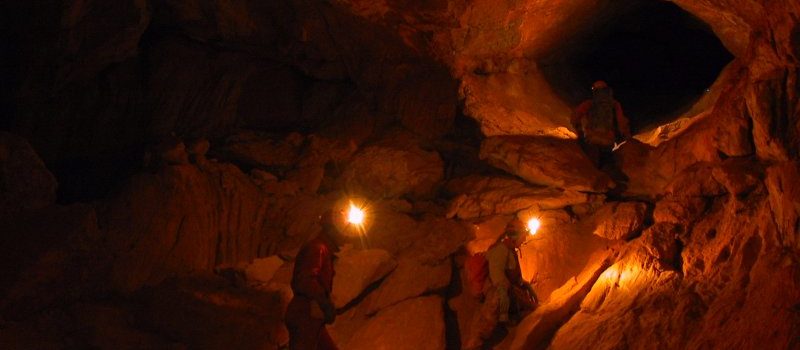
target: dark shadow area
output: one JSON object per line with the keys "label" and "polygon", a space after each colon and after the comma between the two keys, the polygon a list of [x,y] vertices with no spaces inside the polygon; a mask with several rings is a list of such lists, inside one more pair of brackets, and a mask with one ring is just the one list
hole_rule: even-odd
{"label": "dark shadow area", "polygon": [[733,58],[708,26],[700,20],[669,2],[649,0],[629,1],[616,3],[595,19],[593,25],[571,38],[566,38],[564,45],[555,52],[542,60],[541,66],[546,77],[554,89],[568,103],[574,106],[590,96],[590,85],[597,80],[605,80],[612,88],[631,122],[632,131],[637,132],[648,126],[664,123],[678,116],[698,100],[713,83],[723,69]]}
{"label": "dark shadow area", "polygon": [[141,152],[132,151],[125,154],[116,154],[112,156],[99,158],[74,158],[63,160],[53,164],[48,164],[48,167],[55,176],[58,182],[57,199],[58,204],[69,204],[79,202],[89,202],[101,198],[106,198],[110,194],[118,192],[132,175],[139,171],[142,160]]}

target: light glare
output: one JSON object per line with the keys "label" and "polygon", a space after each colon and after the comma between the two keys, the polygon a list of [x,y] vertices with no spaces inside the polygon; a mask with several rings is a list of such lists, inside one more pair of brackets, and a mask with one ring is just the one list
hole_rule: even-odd
{"label": "light glare", "polygon": [[527,228],[530,235],[532,236],[536,235],[537,232],[540,227],[541,224],[539,219],[535,218],[531,218],[527,223]]}
{"label": "light glare", "polygon": [[350,203],[350,207],[348,211],[348,222],[355,225],[359,225],[363,224],[365,215],[363,210],[352,203]]}

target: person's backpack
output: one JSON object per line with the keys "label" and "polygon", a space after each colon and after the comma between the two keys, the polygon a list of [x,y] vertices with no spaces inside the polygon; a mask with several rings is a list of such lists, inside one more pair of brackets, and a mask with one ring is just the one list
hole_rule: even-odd
{"label": "person's backpack", "polygon": [[615,138],[615,131],[616,113],[615,102],[609,90],[608,91],[596,94],[592,99],[592,104],[589,111],[588,120],[583,123],[584,128],[583,132],[587,140],[592,144],[607,145],[613,145]]}
{"label": "person's backpack", "polygon": [[483,296],[483,287],[489,273],[488,264],[485,254],[485,252],[479,252],[469,256],[465,262],[465,269],[467,281],[468,292],[474,297],[479,298]]}
{"label": "person's backpack", "polygon": [[[479,252],[469,256],[465,262],[465,269],[467,277],[467,285],[469,293],[473,296],[477,298],[483,297],[483,287],[489,275],[489,270],[488,261],[486,258],[485,252]],[[514,240],[507,237],[505,237],[497,243],[503,243],[513,251],[514,247]]]}

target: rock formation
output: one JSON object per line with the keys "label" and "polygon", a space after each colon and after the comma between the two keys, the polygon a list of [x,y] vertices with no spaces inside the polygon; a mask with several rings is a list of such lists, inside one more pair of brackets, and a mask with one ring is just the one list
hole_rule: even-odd
{"label": "rock formation", "polygon": [[[708,35],[730,55],[700,96],[681,97],[668,114],[651,116],[629,113],[640,133],[613,152],[614,169],[598,168],[583,152],[570,116],[585,77],[569,56],[605,49],[590,36],[613,32],[613,24],[651,8],[645,0],[399,1],[334,0],[226,1],[192,0],[46,1],[0,4],[3,85],[0,91],[0,343],[9,348],[155,348],[280,349],[289,342],[283,321],[290,298],[293,261],[300,247],[320,232],[319,216],[357,199],[369,218],[339,255],[333,293],[338,319],[327,328],[342,349],[457,349],[463,346],[480,301],[467,293],[464,259],[493,245],[511,219],[540,218],[542,228],[519,251],[523,278],[530,283],[541,304],[517,324],[505,326],[490,346],[497,349],[662,348],[798,348],[800,342],[800,4],[792,0],[673,0],[665,4],[684,17],[674,23]],[[619,97],[652,93],[614,84],[627,67],[608,73]]]}

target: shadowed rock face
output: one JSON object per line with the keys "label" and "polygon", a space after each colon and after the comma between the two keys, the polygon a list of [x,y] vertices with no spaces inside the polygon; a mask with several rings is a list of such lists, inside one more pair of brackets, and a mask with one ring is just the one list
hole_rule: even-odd
{"label": "shadowed rock face", "polygon": [[628,141],[613,154],[628,183],[616,183],[583,155],[569,121],[579,80],[565,74],[557,87],[545,66],[556,61],[566,71],[576,71],[566,53],[589,50],[581,37],[650,5],[638,1],[580,0],[484,0],[188,1],[122,0],[111,5],[91,0],[1,4],[3,47],[14,53],[4,57],[0,141],[0,342],[13,347],[278,349],[289,340],[282,319],[291,296],[292,261],[302,245],[320,232],[319,215],[357,199],[368,217],[363,229],[337,223],[349,235],[349,248],[341,252],[333,292],[339,316],[329,330],[343,349],[458,349],[471,334],[471,319],[480,302],[468,294],[464,258],[490,247],[512,219],[540,218],[542,226],[519,250],[522,273],[539,297],[540,307],[491,342],[496,349],[653,348],[796,348],[800,334],[800,158],[800,6],[796,1],[676,0],[671,2],[701,21],[733,57],[711,89],[678,119]]}

